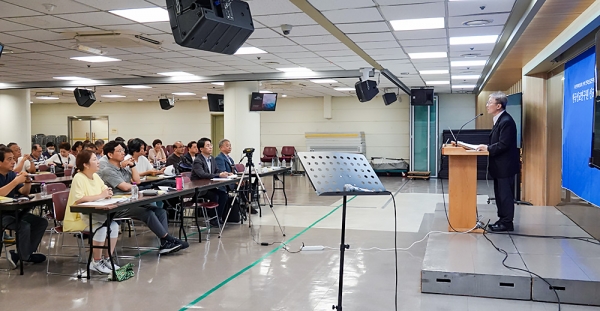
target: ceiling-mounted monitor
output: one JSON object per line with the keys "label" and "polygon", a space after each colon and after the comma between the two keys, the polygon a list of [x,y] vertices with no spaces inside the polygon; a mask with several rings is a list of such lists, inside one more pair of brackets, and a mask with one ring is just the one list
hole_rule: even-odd
{"label": "ceiling-mounted monitor", "polygon": [[434,90],[431,88],[427,88],[423,89],[411,89],[411,105],[433,105]]}
{"label": "ceiling-mounted monitor", "polygon": [[277,97],[277,93],[262,93],[254,92],[251,94],[250,107],[250,111],[275,111],[276,107]]}
{"label": "ceiling-mounted monitor", "polygon": [[220,94],[207,94],[207,98],[209,107],[209,111],[214,112],[223,112],[224,110],[224,95]]}

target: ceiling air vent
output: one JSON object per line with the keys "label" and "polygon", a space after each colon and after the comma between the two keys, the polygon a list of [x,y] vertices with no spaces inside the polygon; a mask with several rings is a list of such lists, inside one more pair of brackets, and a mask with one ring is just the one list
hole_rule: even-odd
{"label": "ceiling air vent", "polygon": [[138,33],[114,31],[107,32],[105,31],[100,31],[96,32],[79,32],[74,34],[74,39],[79,43],[84,43],[89,46],[95,47],[124,48],[147,47],[157,49],[161,49],[162,42],[143,35]]}

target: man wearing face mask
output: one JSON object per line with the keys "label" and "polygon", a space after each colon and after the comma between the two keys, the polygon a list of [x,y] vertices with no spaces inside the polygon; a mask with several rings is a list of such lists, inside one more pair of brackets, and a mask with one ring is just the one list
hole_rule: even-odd
{"label": "man wearing face mask", "polygon": [[43,157],[44,157],[47,159],[48,159],[54,154],[55,150],[55,145],[53,142],[50,142],[46,143],[46,151],[42,153]]}

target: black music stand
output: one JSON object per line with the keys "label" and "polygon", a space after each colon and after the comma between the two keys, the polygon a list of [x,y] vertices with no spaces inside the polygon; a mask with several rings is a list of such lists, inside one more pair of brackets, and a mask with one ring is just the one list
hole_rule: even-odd
{"label": "black music stand", "polygon": [[340,265],[338,299],[338,306],[334,305],[332,309],[342,311],[343,276],[344,260],[345,250],[349,248],[345,243],[345,229],[347,202],[347,196],[364,195],[391,195],[391,193],[385,189],[364,155],[360,154],[355,154],[332,152],[299,152],[298,156],[313,187],[319,196],[343,196],[342,217],[340,252]]}

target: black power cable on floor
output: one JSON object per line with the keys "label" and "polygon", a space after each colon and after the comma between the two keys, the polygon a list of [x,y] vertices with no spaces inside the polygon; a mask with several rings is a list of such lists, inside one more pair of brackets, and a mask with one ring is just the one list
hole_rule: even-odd
{"label": "black power cable on floor", "polygon": [[[502,261],[503,266],[508,269],[518,271],[525,272],[540,279],[547,284],[549,288],[553,290],[556,296],[559,311],[561,310],[561,304],[560,299],[558,293],[554,287],[544,278],[537,274],[529,270],[525,264],[526,269],[522,269],[517,267],[510,266],[505,263],[508,257],[508,253],[503,249],[496,246],[486,235],[487,231],[488,230],[484,229],[483,234],[484,238],[489,241],[494,248],[500,253],[504,255],[504,259]],[[514,241],[513,241],[510,233],[506,234],[510,237],[514,246]],[[489,223],[489,220],[487,225],[486,223],[486,228]]]}

